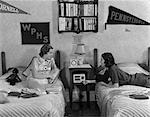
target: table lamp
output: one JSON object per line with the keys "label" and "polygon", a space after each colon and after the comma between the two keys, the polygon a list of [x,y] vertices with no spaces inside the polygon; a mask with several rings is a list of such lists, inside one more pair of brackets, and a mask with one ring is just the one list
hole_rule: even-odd
{"label": "table lamp", "polygon": [[79,55],[77,56],[78,64],[78,65],[82,65],[84,61],[85,48],[84,44],[79,43],[79,45],[78,43],[75,50],[75,54]]}

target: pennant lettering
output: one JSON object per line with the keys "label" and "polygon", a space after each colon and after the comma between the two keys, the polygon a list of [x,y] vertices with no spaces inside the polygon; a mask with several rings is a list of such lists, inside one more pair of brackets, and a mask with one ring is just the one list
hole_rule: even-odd
{"label": "pennant lettering", "polygon": [[26,12],[11,5],[5,2],[0,0],[0,13],[11,13],[24,14],[30,14]]}
{"label": "pennant lettering", "polygon": [[135,16],[124,11],[119,9],[112,6],[109,6],[109,12],[107,22],[106,24],[126,24],[141,25],[149,25],[150,23],[147,22]]}
{"label": "pennant lettering", "polygon": [[44,22],[42,23],[21,23],[21,28],[22,40],[22,44],[41,44],[50,43],[49,36],[49,22]]}

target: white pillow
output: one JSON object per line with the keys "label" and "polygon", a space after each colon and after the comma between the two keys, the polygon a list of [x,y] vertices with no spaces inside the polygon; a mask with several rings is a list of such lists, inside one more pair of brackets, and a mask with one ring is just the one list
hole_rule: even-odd
{"label": "white pillow", "polygon": [[0,104],[8,103],[9,102],[7,98],[4,93],[1,93],[0,91]]}
{"label": "white pillow", "polygon": [[0,80],[4,80],[13,73],[11,72],[13,71],[10,71],[0,76]]}
{"label": "white pillow", "polygon": [[145,70],[136,63],[119,63],[117,64],[120,69],[128,73],[129,74],[142,73],[144,73],[146,75],[150,75],[150,73],[149,72]]}
{"label": "white pillow", "polygon": [[4,90],[7,91],[9,90],[7,89],[9,89],[11,85],[7,82],[6,81],[5,79],[1,80],[0,81],[0,91]]}

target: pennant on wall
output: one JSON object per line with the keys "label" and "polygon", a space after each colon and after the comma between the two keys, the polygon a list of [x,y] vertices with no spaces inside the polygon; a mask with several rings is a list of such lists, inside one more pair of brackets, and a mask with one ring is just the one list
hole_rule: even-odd
{"label": "pennant on wall", "polygon": [[38,23],[20,23],[21,27],[22,44],[43,44],[47,43],[48,44],[50,43],[49,36],[49,22],[45,22],[41,23],[42,22]]}
{"label": "pennant on wall", "polygon": [[107,22],[106,24],[127,24],[142,25],[150,25],[150,23],[147,22],[135,16],[124,11],[119,9],[112,6],[109,6],[109,12]]}
{"label": "pennant on wall", "polygon": [[0,13],[11,13],[24,14],[30,14],[26,12],[11,5],[6,2],[0,0]]}

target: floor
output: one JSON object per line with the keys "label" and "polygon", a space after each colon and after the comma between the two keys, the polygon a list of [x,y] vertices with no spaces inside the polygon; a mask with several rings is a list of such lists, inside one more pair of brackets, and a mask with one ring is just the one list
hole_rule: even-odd
{"label": "floor", "polygon": [[80,106],[79,102],[75,102],[72,104],[72,108],[71,110],[70,105],[68,102],[66,109],[66,116],[64,117],[100,117],[100,115],[98,107],[95,101],[91,102],[90,103],[90,107],[88,107],[86,102],[82,102],[82,105]]}

